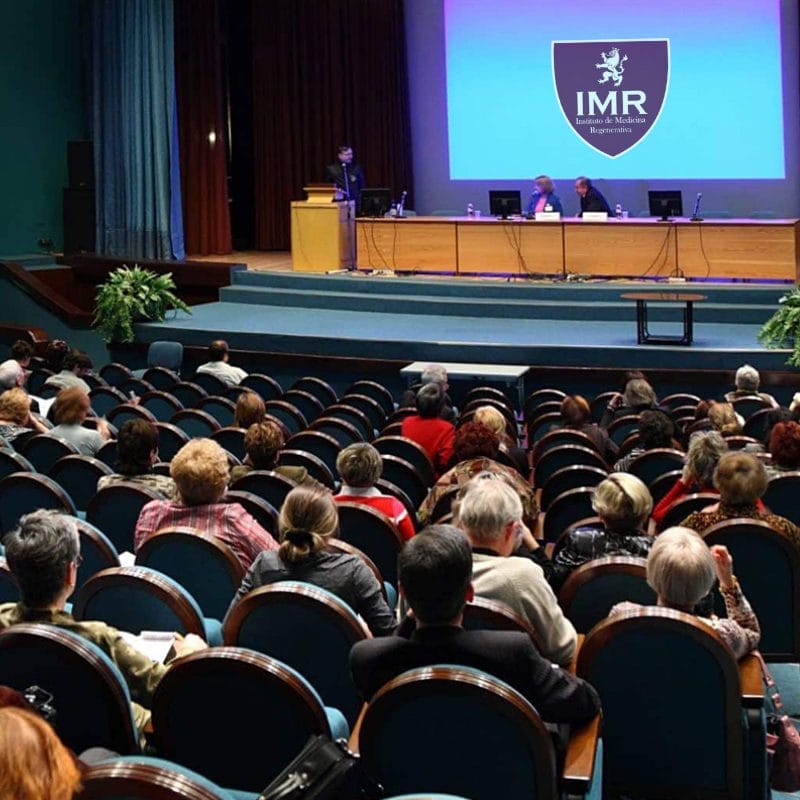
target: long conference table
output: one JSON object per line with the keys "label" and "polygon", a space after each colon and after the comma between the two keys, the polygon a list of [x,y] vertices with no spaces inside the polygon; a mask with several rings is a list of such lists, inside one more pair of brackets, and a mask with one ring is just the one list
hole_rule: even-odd
{"label": "long conference table", "polygon": [[793,281],[800,279],[800,219],[718,219],[694,222],[682,218],[663,223],[651,218],[610,219],[605,222],[591,222],[573,218],[544,222],[529,220],[501,220],[493,218],[415,216],[403,218],[360,218],[356,221],[357,263],[361,269],[385,269],[464,274],[577,275],[617,277],[664,277],[679,273],[687,278],[770,279]]}

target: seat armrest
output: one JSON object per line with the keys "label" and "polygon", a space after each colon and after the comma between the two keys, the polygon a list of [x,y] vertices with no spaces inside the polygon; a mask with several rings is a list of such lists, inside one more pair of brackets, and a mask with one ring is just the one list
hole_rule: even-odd
{"label": "seat armrest", "polygon": [[359,753],[359,741],[360,729],[369,704],[364,703],[353,726],[348,743],[348,748],[352,753],[357,754]]}
{"label": "seat armrest", "polygon": [[761,667],[757,656],[748,653],[738,663],[739,668],[742,702],[743,708],[761,708],[764,704],[764,687]]}
{"label": "seat armrest", "polygon": [[587,635],[583,634],[577,634],[577,638],[576,645],[573,657],[567,670],[572,675],[575,677],[579,653]]}
{"label": "seat armrest", "polygon": [[588,791],[592,781],[602,718],[599,712],[592,720],[579,726],[574,727],[571,732],[565,757],[562,778],[562,790],[568,794],[582,795]]}

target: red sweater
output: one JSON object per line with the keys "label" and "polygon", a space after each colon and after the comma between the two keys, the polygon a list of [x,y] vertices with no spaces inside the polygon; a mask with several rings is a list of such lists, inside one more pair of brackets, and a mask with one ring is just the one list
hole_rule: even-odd
{"label": "red sweater", "polygon": [[401,435],[418,443],[426,452],[432,461],[435,473],[439,476],[446,470],[453,453],[454,438],[455,428],[453,424],[438,418],[423,418],[417,415],[405,417],[402,424]]}
{"label": "red sweater", "polygon": [[359,503],[370,507],[380,512],[389,518],[397,528],[403,541],[407,541],[415,535],[414,527],[405,507],[399,500],[392,496],[380,494],[374,487],[370,489],[356,489],[342,485],[341,493],[334,497],[337,502]]}

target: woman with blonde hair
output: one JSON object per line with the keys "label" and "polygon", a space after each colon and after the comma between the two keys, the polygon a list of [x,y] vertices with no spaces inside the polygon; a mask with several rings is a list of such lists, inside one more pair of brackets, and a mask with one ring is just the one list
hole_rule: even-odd
{"label": "woman with blonde hair", "polygon": [[532,215],[538,212],[548,211],[557,212],[563,214],[563,207],[559,198],[555,193],[555,188],[553,180],[547,175],[541,174],[534,179],[534,191],[531,196],[526,210],[527,214]]}
{"label": "woman with blonde hair", "polygon": [[733,407],[730,403],[723,403],[710,401],[708,411],[708,418],[714,430],[724,435],[737,435],[742,433],[742,426],[738,419],[735,411]]}
{"label": "woman with blonde hair", "polygon": [[26,433],[32,429],[39,433],[46,433],[48,428],[30,413],[31,400],[24,389],[17,387],[6,390],[0,394],[0,437],[11,443],[21,433]]}
{"label": "woman with blonde hair", "polygon": [[8,706],[0,709],[0,797],[16,800],[70,800],[80,788],[81,775],[75,758],[61,742],[51,726],[35,713],[21,708]]}
{"label": "woman with blonde hair", "polygon": [[506,418],[498,409],[490,405],[477,407],[472,420],[487,427],[497,435],[500,441],[500,446],[511,461],[516,470],[527,480],[530,475],[531,469],[528,459],[526,450],[517,446],[515,442],[507,433]]}
{"label": "woman with blonde hair", "polygon": [[315,585],[338,596],[363,618],[374,635],[388,635],[397,623],[382,593],[381,587],[372,572],[358,556],[339,552],[327,547],[329,540],[337,535],[339,527],[337,505],[329,492],[314,487],[298,486],[288,494],[281,509],[278,523],[280,544],[279,551],[264,552],[259,555],[247,572],[228,612],[252,589],[282,581],[298,581]]}

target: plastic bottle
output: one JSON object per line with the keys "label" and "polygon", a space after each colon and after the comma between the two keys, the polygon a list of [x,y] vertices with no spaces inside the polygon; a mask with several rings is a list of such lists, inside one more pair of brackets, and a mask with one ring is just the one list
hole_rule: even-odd
{"label": "plastic bottle", "polygon": [[622,217],[622,212],[623,210],[621,204],[617,203],[615,209],[615,216],[619,219],[623,218]]}
{"label": "plastic bottle", "polygon": [[468,203],[466,211],[466,216],[470,217],[474,216],[474,206],[472,203]]}

